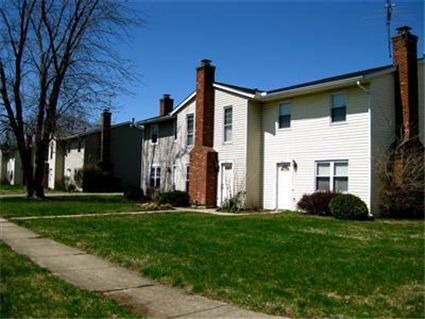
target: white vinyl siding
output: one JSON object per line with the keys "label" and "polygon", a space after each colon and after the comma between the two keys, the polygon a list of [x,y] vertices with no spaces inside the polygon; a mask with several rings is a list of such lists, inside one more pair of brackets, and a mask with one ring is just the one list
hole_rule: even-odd
{"label": "white vinyl siding", "polygon": [[388,151],[390,146],[395,140],[395,107],[394,86],[394,74],[392,73],[373,79],[370,85],[371,103],[371,188],[371,210],[372,214],[379,214],[379,193],[381,182],[380,183],[379,173],[377,169],[379,161],[382,161]]}
{"label": "white vinyl siding", "polygon": [[358,196],[368,204],[369,200],[369,128],[368,95],[357,87],[343,89],[346,95],[346,125],[329,125],[329,103],[332,92],[326,92],[291,98],[291,129],[282,131],[277,129],[276,116],[280,102],[271,102],[263,105],[263,165],[263,206],[267,209],[275,209],[276,203],[276,164],[282,162],[289,162],[294,166],[292,179],[293,181],[291,193],[292,201],[292,207],[295,208],[297,203],[303,194],[315,192],[316,161],[321,160],[341,159],[349,161],[350,176],[349,181],[350,187],[349,192]]}
{"label": "white vinyl siding", "polygon": [[[246,147],[247,143],[247,114],[248,102],[245,98],[217,89],[215,89],[215,96],[214,148],[218,153],[218,162],[233,162],[234,186],[234,191],[246,191],[246,183],[247,177],[246,173],[247,155],[247,151]],[[232,105],[232,143],[223,143],[224,139],[224,123],[223,108]],[[216,188],[220,191],[220,185]]]}
{"label": "white vinyl siding", "polygon": [[[187,167],[189,164],[190,159],[189,157],[190,151],[193,146],[187,147],[187,117],[189,114],[193,114],[194,131],[195,129],[196,112],[195,101],[194,97],[192,100],[188,101],[187,105],[179,110],[176,115],[177,115],[177,140],[175,141],[176,149],[175,166],[176,164],[176,190],[186,191],[186,179]],[[193,142],[195,138],[195,135],[193,135]]]}

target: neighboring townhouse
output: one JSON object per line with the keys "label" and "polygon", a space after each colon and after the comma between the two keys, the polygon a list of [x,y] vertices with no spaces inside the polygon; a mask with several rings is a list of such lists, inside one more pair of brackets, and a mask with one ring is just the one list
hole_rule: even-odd
{"label": "neighboring townhouse", "polygon": [[142,132],[129,122],[125,122],[111,125],[111,114],[108,110],[104,110],[101,116],[101,123],[100,128],[89,131],[57,140],[53,139],[50,144],[48,158],[48,187],[52,189],[63,187],[70,184],[75,184],[75,176],[78,170],[82,169],[87,165],[94,165],[101,163],[111,166],[112,174],[120,181],[119,189],[124,189],[128,186],[138,187],[140,184],[142,137]]}
{"label": "neighboring townhouse", "polygon": [[23,184],[24,180],[22,170],[22,165],[19,154],[18,150],[14,147],[6,145],[2,145],[0,152],[0,183],[4,184],[15,185],[19,185]]}
{"label": "neighboring townhouse", "polygon": [[202,61],[196,72],[196,90],[173,109],[172,99],[167,95],[162,98],[160,104],[160,116],[138,123],[144,126],[144,151],[142,167],[142,186],[145,190],[154,189],[164,190],[173,189],[188,191],[194,204],[211,207],[221,205],[223,200],[239,192],[245,193],[247,207],[270,209],[294,209],[303,194],[324,190],[353,193],[363,199],[374,214],[379,212],[379,181],[376,163],[381,154],[387,151],[399,134],[414,136],[419,134],[422,145],[424,141],[424,59],[417,59],[417,37],[410,33],[410,27],[401,27],[393,38],[394,64],[342,75],[269,91],[244,88],[215,81],[215,67],[207,60]]}

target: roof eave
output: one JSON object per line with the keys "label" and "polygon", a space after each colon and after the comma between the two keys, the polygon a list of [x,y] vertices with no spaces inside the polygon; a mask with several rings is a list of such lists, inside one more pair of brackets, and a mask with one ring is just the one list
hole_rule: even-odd
{"label": "roof eave", "polygon": [[227,86],[215,83],[213,85],[214,88],[229,92],[230,93],[236,94],[249,99],[254,99],[256,96],[256,94],[251,94],[243,91],[228,87]]}
{"label": "roof eave", "polygon": [[301,95],[313,93],[330,89],[335,89],[348,86],[353,85],[357,83],[357,81],[363,80],[365,79],[363,75],[352,77],[350,78],[327,82],[308,86],[285,90],[269,93],[264,92],[264,93],[258,95],[257,98],[262,101],[266,101],[281,98],[287,98],[296,96]]}

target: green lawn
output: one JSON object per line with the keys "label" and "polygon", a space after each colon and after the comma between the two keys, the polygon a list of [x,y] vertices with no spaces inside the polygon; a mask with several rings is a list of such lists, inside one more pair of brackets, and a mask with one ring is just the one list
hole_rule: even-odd
{"label": "green lawn", "polygon": [[135,203],[127,200],[122,196],[108,195],[106,196],[96,195],[81,196],[53,196],[42,200],[38,199],[29,199],[20,197],[4,198],[0,198],[0,216],[5,217],[32,216],[61,215],[69,214],[90,213],[120,212],[131,211],[138,211],[142,208]]}
{"label": "green lawn", "polygon": [[25,187],[21,185],[14,185],[0,184],[0,195],[6,195],[21,194],[25,194]]}
{"label": "green lawn", "polygon": [[114,302],[97,294],[79,289],[54,276],[49,272],[35,265],[27,258],[17,254],[2,242],[0,242],[1,277],[0,284],[0,318],[77,318],[105,318],[128,317],[133,316]]}
{"label": "green lawn", "polygon": [[225,217],[185,213],[118,217],[20,221],[19,223],[47,236],[106,258],[114,262],[165,283],[183,287],[189,291],[218,299],[229,301],[244,307],[273,314],[295,317],[424,317],[424,221],[400,221],[380,220],[373,222],[344,221],[289,213],[280,215]]}

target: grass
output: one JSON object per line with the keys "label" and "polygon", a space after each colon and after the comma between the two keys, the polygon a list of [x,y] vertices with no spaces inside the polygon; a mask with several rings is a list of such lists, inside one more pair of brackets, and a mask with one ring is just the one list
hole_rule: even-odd
{"label": "grass", "polygon": [[118,217],[20,221],[25,226],[62,242],[104,257],[113,262],[165,283],[185,288],[189,291],[218,299],[229,301],[241,306],[268,313],[294,317],[424,317],[424,221],[400,221],[380,220],[373,222],[346,221],[293,214],[259,216],[224,217],[187,213]]}
{"label": "grass", "polygon": [[86,196],[58,196],[47,198],[42,200],[38,199],[16,198],[18,197],[6,198],[0,198],[0,216],[5,217],[39,216],[54,215],[60,215],[86,213],[124,212],[127,211],[138,211],[142,209],[140,206],[133,202],[127,200],[121,196],[110,195],[106,196],[98,195],[90,195]]}
{"label": "grass", "polygon": [[97,294],[76,288],[34,264],[27,258],[17,254],[2,242],[0,242],[1,275],[0,288],[0,318],[68,318],[72,317],[85,318],[101,318],[134,317],[125,310],[117,305],[114,301],[104,298]]}
{"label": "grass", "polygon": [[25,194],[25,187],[21,185],[14,185],[0,184],[0,195],[8,195],[21,194]]}
{"label": "grass", "polygon": [[[26,189],[24,185],[15,185],[1,184],[0,182],[0,195],[19,195],[26,194]],[[57,193],[62,191],[57,190],[45,189],[45,192],[48,193]]]}

